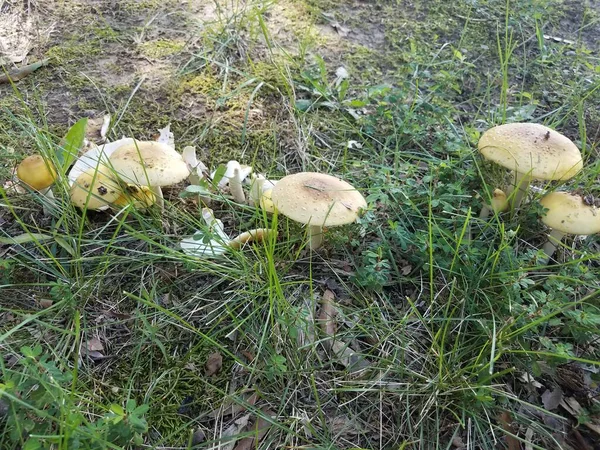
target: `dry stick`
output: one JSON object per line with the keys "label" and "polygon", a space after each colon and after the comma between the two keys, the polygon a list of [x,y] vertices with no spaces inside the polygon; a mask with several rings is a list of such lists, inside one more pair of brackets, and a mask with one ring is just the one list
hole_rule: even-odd
{"label": "dry stick", "polygon": [[8,72],[0,76],[0,84],[14,82],[18,81],[32,73],[42,67],[48,65],[50,59],[45,59],[35,63],[29,64],[16,70]]}

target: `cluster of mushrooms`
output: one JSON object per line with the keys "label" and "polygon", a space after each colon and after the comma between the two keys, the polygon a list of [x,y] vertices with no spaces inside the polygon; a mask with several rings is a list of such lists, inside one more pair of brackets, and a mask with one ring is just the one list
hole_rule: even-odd
{"label": "cluster of mushrooms", "polygon": [[[100,210],[132,206],[142,209],[155,205],[164,208],[162,187],[178,184],[186,179],[193,185],[199,185],[203,179],[210,181],[215,177],[197,157],[195,147],[186,147],[181,154],[176,151],[167,126],[158,141],[139,141],[132,138],[124,138],[100,147],[94,146],[77,160],[67,175],[72,203],[81,209]],[[307,226],[308,246],[314,250],[323,244],[323,228],[354,222],[367,204],[363,196],[348,183],[330,175],[308,172],[293,174],[276,181],[270,180],[235,161],[230,161],[218,183],[218,189],[227,189],[235,202],[254,206],[268,213],[277,212]],[[532,179],[566,181],[583,169],[582,155],[576,145],[566,137],[544,125],[528,123],[513,123],[493,127],[481,135],[478,146],[483,157],[514,171],[513,182],[506,191],[496,188],[479,216],[485,220],[491,212],[498,213],[519,208]],[[565,234],[588,235],[600,232],[600,217],[597,202],[579,194],[555,191],[544,196],[539,203],[547,210],[542,220],[552,230],[543,249],[549,259]],[[207,240],[205,232],[200,231],[181,242],[181,248],[187,253],[195,255],[218,255],[231,248],[238,248],[250,241],[260,241],[276,235],[276,230],[264,229],[251,230],[231,239],[224,232],[222,222],[215,218],[208,206],[211,199],[199,196],[206,207],[201,211],[211,236]],[[51,185],[56,181],[57,171],[48,160],[39,155],[32,155],[24,159],[16,171],[19,179],[44,195],[52,197]],[[245,199],[244,185],[248,185],[249,199]]]}
{"label": "cluster of mushrooms", "polygon": [[[180,154],[167,139],[156,141],[139,141],[128,137],[99,147],[94,146],[77,160],[67,175],[72,203],[83,210],[105,210],[132,206],[139,209],[148,208],[155,204],[164,209],[162,187],[174,185],[188,179],[191,184],[199,185],[202,179],[210,180],[216,176],[214,171],[211,175],[204,164],[197,159],[195,148],[187,147]],[[237,161],[230,161],[217,187],[223,190],[227,188],[235,202],[253,205],[269,213],[277,212],[308,227],[308,247],[315,250],[323,244],[323,228],[347,224],[355,221],[366,204],[364,197],[348,183],[330,175],[311,172],[305,172],[289,175],[277,181],[269,180],[259,174],[252,174],[252,167],[240,165]],[[214,217],[212,210],[207,205],[201,212],[209,233],[199,230],[194,235],[183,240],[180,245],[184,252],[197,256],[216,256],[230,249],[236,249],[251,241],[263,241],[277,235],[276,229],[256,229],[245,232],[232,239],[224,232],[223,223]],[[17,169],[17,177],[24,183],[44,195],[52,196],[51,186],[57,181],[57,171],[50,161],[39,155],[33,155],[24,159]],[[249,185],[249,199],[244,192],[244,185]],[[211,199],[203,197],[203,203],[208,205]]]}
{"label": "cluster of mushrooms", "polygon": [[[513,181],[506,193],[500,189],[494,189],[489,206],[485,205],[479,217],[485,219],[491,211],[498,213],[519,207],[533,179],[563,182],[575,176],[583,167],[582,155],[576,145],[566,137],[552,129],[539,124],[527,123],[513,123],[494,127],[486,131],[479,140],[478,147],[483,157],[513,171]],[[548,258],[552,257],[557,245],[566,234],[581,235],[590,235],[600,232],[600,211],[593,198],[575,193],[555,191],[542,196],[540,202],[547,212],[540,220],[552,230],[543,249]]]}

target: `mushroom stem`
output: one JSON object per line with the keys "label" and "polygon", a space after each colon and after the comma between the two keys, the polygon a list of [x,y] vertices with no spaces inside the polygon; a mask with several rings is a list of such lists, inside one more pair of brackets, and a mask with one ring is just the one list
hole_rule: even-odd
{"label": "mushroom stem", "polygon": [[524,173],[515,172],[513,184],[509,189],[509,196],[513,193],[515,189],[518,190],[514,193],[514,197],[512,203],[512,211],[513,211],[519,208],[522,201],[526,194],[530,184],[532,178],[529,173],[522,174]]}
{"label": "mushroom stem", "polygon": [[309,225],[308,234],[309,232],[309,247],[311,250],[315,250],[321,247],[323,242],[323,231],[322,226],[313,225]]}
{"label": "mushroom stem", "polygon": [[230,191],[234,199],[238,203],[245,203],[245,196],[243,191],[241,178],[240,169],[236,168],[234,171],[234,175],[229,181]]}
{"label": "mushroom stem", "polygon": [[489,217],[491,210],[490,206],[486,205],[483,205],[479,217],[480,220],[485,220]]}
{"label": "mushroom stem", "polygon": [[547,255],[548,259],[552,256],[556,249],[558,244],[566,234],[563,232],[556,229],[553,229],[549,235],[548,241],[544,244],[543,249],[544,253]]}
{"label": "mushroom stem", "polygon": [[160,207],[161,211],[164,211],[165,204],[164,203],[164,198],[162,190],[160,186],[149,186],[150,190],[155,194],[156,199],[155,204],[156,204]]}
{"label": "mushroom stem", "polygon": [[277,234],[277,230],[267,229],[262,228],[260,229],[256,229],[250,230],[239,235],[233,239],[228,243],[229,247],[233,249],[239,249],[245,244],[249,242],[262,242],[268,239]]}
{"label": "mushroom stem", "polygon": [[48,187],[40,190],[39,189],[39,193],[45,198],[42,199],[43,203],[43,212],[45,216],[51,215],[52,210],[56,204],[55,201],[55,197],[51,188],[52,187]]}

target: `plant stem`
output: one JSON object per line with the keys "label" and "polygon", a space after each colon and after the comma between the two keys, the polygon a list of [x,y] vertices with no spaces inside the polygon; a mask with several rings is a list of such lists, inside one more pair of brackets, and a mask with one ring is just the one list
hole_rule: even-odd
{"label": "plant stem", "polygon": [[311,250],[315,250],[322,246],[323,240],[323,231],[322,226],[313,225],[309,225],[309,247]]}
{"label": "plant stem", "polygon": [[543,249],[544,252],[547,256],[549,258],[552,256],[556,249],[557,245],[562,239],[566,233],[560,231],[555,229],[553,229],[549,235],[548,241],[544,244]]}

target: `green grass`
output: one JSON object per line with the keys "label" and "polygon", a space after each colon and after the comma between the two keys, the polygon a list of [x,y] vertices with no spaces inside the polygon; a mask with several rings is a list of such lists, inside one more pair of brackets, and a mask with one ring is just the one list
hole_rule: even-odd
{"label": "green grass", "polygon": [[[33,192],[14,194],[0,187],[0,239],[22,235],[22,243],[0,244],[0,413],[0,448],[73,449],[78,438],[82,448],[133,448],[136,438],[147,448],[192,448],[192,433],[200,428],[207,438],[193,448],[219,448],[235,418],[218,412],[233,403],[273,424],[258,448],[372,449],[451,448],[458,439],[476,449],[506,448],[507,433],[498,417],[508,411],[514,423],[511,433],[523,442],[531,429],[531,448],[567,448],[575,429],[592,442],[584,421],[597,421],[598,402],[590,397],[597,380],[599,304],[598,237],[567,238],[549,265],[539,251],[546,238],[536,191],[517,214],[478,219],[482,198],[508,182],[508,173],[480,159],[475,147],[482,130],[511,120],[547,123],[575,140],[585,156],[585,169],[565,185],[537,184],[542,189],[583,189],[598,196],[597,141],[600,99],[597,55],[585,47],[587,34],[598,28],[598,10],[587,9],[572,47],[542,36],[561,32],[560,20],[570,14],[560,2],[411,2],[413,8],[377,1],[346,16],[336,2],[313,0],[287,14],[299,21],[293,42],[269,29],[276,3],[220,10],[216,21],[200,32],[201,46],[183,51],[174,77],[154,91],[136,83],[113,90],[91,76],[96,87],[75,82],[67,88],[86,93],[86,105],[120,118],[109,137],[127,135],[147,138],[171,120],[178,149],[194,144],[210,168],[235,157],[274,178],[305,169],[333,173],[353,183],[367,197],[369,208],[357,224],[328,230],[326,247],[313,254],[305,247],[304,230],[284,217],[271,217],[217,193],[211,206],[231,237],[250,228],[273,226],[280,231],[277,240],[256,244],[214,260],[188,257],[178,249],[178,241],[204,227],[198,206],[189,198],[180,198],[181,185],[167,191],[167,210],[83,214],[69,203],[65,181],[55,184],[56,206],[43,216],[43,197]],[[43,103],[45,82],[38,86],[20,84],[21,99],[0,102],[0,176],[5,181],[22,156],[36,151],[57,162],[56,149],[69,124],[53,122]],[[584,407],[576,418],[561,407],[546,412],[540,394],[558,385]],[[310,25],[323,25],[322,12],[331,12],[351,29],[350,40],[320,37]],[[327,288],[335,292],[336,333],[329,337],[320,327],[321,297]],[[370,46],[359,40],[361,27],[369,31],[371,17],[381,17],[386,46]],[[82,53],[75,51],[99,40],[92,38],[68,53],[67,72],[76,73]],[[213,352],[223,356],[223,368],[211,377],[205,374],[205,362]],[[207,105],[203,119],[181,115],[186,103]],[[86,353],[86,344],[98,337],[105,347],[95,362]],[[332,340],[351,347],[356,356],[330,351]],[[590,375],[593,384],[565,382],[565,375]],[[336,83],[335,71],[343,64],[350,78]],[[544,386],[536,389],[522,381],[525,372]],[[113,29],[110,41],[128,42]],[[256,404],[247,403],[251,391],[259,395]]]}

